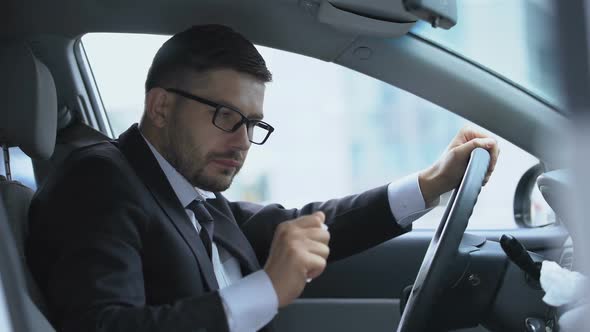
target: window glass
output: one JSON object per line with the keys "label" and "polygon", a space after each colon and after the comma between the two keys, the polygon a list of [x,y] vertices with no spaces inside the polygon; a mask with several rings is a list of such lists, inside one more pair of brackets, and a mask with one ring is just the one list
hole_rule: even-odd
{"label": "window glass", "polygon": [[479,0],[475,1],[457,1],[458,24],[449,30],[433,29],[425,22],[420,22],[413,27],[412,32],[458,53],[465,57],[474,61],[503,76],[557,107],[564,106],[564,94],[559,84],[560,72],[558,60],[561,50],[554,45],[559,45],[556,10],[559,2],[551,0]]}
{"label": "window glass", "polygon": [[[20,182],[35,191],[37,187],[31,158],[29,157],[17,147],[9,148],[10,166],[11,171],[12,179]],[[6,175],[5,167],[4,156],[3,152],[0,152],[0,174],[4,176]]]}
{"label": "window glass", "polygon": [[[469,122],[427,101],[375,79],[340,66],[299,55],[263,47],[258,47],[273,75],[273,82],[268,84],[265,96],[265,120],[275,127],[275,131],[263,146],[252,146],[245,166],[225,195],[231,199],[265,203],[276,202],[288,207],[299,207],[307,202],[345,196],[385,184],[427,167],[437,159],[460,128]],[[82,40],[113,129],[118,134],[140,119],[143,108],[145,78],[155,52],[167,37],[144,35],[116,34],[87,34]],[[538,162],[536,158],[499,137],[502,154],[494,175],[480,196],[469,227],[483,229],[514,228],[513,199],[516,186],[523,173]],[[415,223],[415,228],[434,228],[445,210],[442,205]],[[445,195],[440,203],[444,204],[449,195]]]}

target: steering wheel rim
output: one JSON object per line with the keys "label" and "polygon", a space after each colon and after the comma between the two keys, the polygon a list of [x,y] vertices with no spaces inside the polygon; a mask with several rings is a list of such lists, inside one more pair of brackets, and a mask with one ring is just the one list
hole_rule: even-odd
{"label": "steering wheel rim", "polygon": [[458,188],[454,190],[438,227],[431,241],[422,263],[398,326],[397,332],[418,332],[432,330],[428,325],[430,311],[434,304],[437,296],[443,288],[445,280],[445,274],[455,258],[465,230],[483,184],[490,160],[490,156],[487,150],[480,148],[476,148],[472,152],[463,178]]}

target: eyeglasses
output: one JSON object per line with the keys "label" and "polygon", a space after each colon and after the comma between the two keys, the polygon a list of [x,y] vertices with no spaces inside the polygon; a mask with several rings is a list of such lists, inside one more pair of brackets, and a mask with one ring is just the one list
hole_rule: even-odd
{"label": "eyeglasses", "polygon": [[260,145],[264,144],[274,129],[271,125],[261,120],[249,119],[239,111],[235,109],[206,99],[175,88],[165,88],[164,90],[215,108],[215,112],[212,121],[213,125],[225,132],[233,133],[239,129],[244,123],[246,125],[249,141],[255,144]]}

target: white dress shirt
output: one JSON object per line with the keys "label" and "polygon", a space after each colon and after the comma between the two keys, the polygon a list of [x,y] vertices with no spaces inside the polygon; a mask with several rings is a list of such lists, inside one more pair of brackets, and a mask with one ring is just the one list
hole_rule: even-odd
{"label": "white dress shirt", "polygon": [[[212,261],[215,275],[220,288],[220,295],[228,321],[228,325],[231,332],[247,332],[256,331],[268,324],[278,311],[278,298],[271,281],[263,269],[243,277],[237,259],[213,241],[212,246]],[[390,207],[395,218],[400,226],[405,227],[432,209],[427,209],[419,186],[417,174],[413,174],[388,185],[388,195]],[[200,232],[201,226],[191,210],[185,207],[196,199],[216,199],[214,194],[192,186],[154,147],[144,136],[145,140],[167,178],[171,186],[197,231]]]}

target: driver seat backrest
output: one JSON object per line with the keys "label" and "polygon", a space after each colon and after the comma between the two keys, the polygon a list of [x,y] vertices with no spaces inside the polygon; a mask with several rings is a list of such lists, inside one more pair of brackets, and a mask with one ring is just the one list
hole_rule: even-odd
{"label": "driver seat backrest", "polygon": [[47,67],[36,58],[26,43],[22,42],[11,42],[0,48],[0,72],[2,76],[0,83],[0,99],[2,103],[0,107],[0,143],[4,151],[6,177],[0,176],[0,197],[4,204],[8,221],[10,225],[21,263],[28,295],[35,305],[26,299],[27,303],[31,304],[30,312],[36,325],[44,331],[54,331],[43,314],[47,314],[47,306],[26,264],[24,250],[28,227],[28,209],[35,191],[10,178],[9,147],[18,147],[32,159],[47,159],[52,155],[55,143],[57,119],[57,97],[55,85],[52,76]]}

